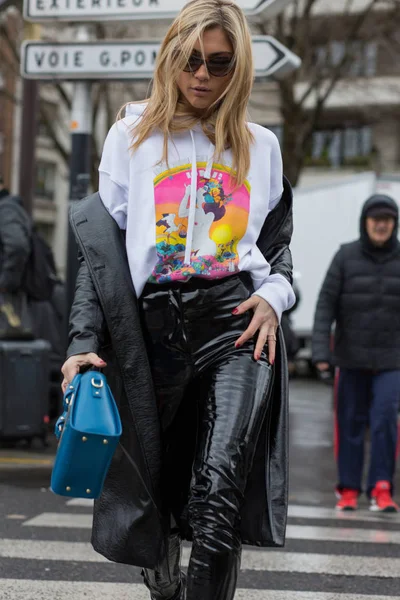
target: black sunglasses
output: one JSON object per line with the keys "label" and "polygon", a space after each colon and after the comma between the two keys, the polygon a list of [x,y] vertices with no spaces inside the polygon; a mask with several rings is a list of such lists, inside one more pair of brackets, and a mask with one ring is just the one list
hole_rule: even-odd
{"label": "black sunglasses", "polygon": [[183,70],[186,72],[196,73],[204,63],[209,74],[216,77],[223,77],[228,75],[234,68],[234,58],[230,55],[217,55],[207,59],[203,59],[202,55],[197,53],[190,56],[186,65]]}

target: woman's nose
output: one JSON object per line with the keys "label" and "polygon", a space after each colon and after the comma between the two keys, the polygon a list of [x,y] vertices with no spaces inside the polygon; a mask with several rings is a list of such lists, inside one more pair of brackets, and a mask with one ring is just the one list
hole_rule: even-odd
{"label": "woman's nose", "polygon": [[208,80],[210,77],[207,69],[205,63],[202,63],[198,70],[196,71],[195,76],[197,78],[200,80]]}

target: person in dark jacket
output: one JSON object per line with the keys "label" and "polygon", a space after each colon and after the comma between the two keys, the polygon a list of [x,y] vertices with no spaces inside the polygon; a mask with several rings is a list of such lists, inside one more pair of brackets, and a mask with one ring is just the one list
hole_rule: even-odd
{"label": "person in dark jacket", "polygon": [[[142,104],[129,105],[126,116],[113,126],[105,142],[100,167],[99,194],[72,207],[71,220],[82,257],[70,322],[70,344],[64,369],[64,389],[82,366],[105,367],[122,416],[123,433],[100,498],[95,505],[92,542],[96,550],[110,559],[143,567],[144,581],[153,600],[234,600],[242,544],[283,545],[287,504],[287,364],[281,348],[280,315],[294,303],[289,243],[292,229],[290,184],[284,182],[279,144],[272,132],[245,120],[253,79],[251,36],[243,11],[229,0],[194,0],[186,5],[168,31],[157,58],[151,97]],[[181,538],[193,541],[186,582],[180,572]]]}
{"label": "person in dark jacket", "polygon": [[10,195],[10,192],[6,188],[2,177],[0,174],[0,292],[18,292],[23,286],[23,279],[31,248],[30,241],[31,229],[30,220],[23,207],[21,199]]}
{"label": "person in dark jacket", "polygon": [[[321,289],[316,309],[313,337],[313,360],[319,370],[324,371],[333,366],[339,367],[336,414],[337,429],[336,434],[339,482],[337,488],[338,499],[337,510],[356,510],[362,486],[365,435],[368,425],[370,430],[371,454],[367,487],[371,511],[397,512],[398,508],[392,497],[397,437],[397,418],[400,395],[400,244],[398,240],[398,207],[394,200],[384,195],[373,195],[364,205],[361,216],[359,240],[342,246],[334,257]],[[331,328],[334,321],[336,325],[333,348],[331,352]]]}

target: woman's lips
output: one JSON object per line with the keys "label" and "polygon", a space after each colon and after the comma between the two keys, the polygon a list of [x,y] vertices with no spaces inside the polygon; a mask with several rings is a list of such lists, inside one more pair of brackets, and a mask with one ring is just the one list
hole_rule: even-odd
{"label": "woman's lips", "polygon": [[191,89],[196,96],[202,96],[206,95],[211,92],[211,90],[207,88],[199,87],[193,87],[195,88],[191,88]]}

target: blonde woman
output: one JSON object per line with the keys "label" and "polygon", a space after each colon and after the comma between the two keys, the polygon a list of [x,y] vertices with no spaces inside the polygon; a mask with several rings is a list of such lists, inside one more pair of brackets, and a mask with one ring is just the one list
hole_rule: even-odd
{"label": "blonde woman", "polygon": [[[253,82],[251,39],[245,17],[237,5],[228,0],[194,0],[186,5],[168,31],[158,56],[151,97],[141,104],[131,104],[107,136],[101,161],[99,193],[75,205],[70,218],[81,252],[81,263],[70,321],[70,344],[64,369],[64,387],[82,367],[103,367],[120,408],[124,431],[101,497],[95,504],[92,542],[96,550],[111,560],[143,567],[143,578],[153,600],[232,600],[236,590],[242,543],[269,546],[284,544],[287,492],[287,366],[278,326],[282,312],[293,305],[289,243],[292,229],[290,186],[284,181],[279,143],[271,132],[246,120],[247,105]],[[193,541],[186,579],[180,572],[181,539]]]}

